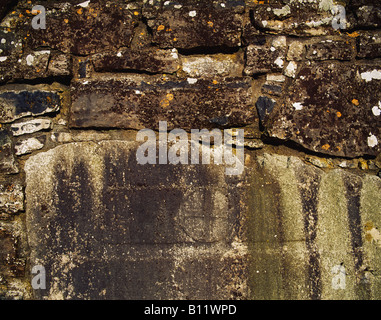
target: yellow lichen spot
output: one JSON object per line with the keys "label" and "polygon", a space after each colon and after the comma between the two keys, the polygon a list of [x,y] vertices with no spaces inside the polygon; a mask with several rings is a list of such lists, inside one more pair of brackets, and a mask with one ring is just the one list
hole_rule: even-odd
{"label": "yellow lichen spot", "polygon": [[19,17],[20,18],[24,17],[23,16],[20,12]]}
{"label": "yellow lichen spot", "polygon": [[77,14],[81,15],[83,13],[83,9],[81,8],[80,7],[77,11]]}
{"label": "yellow lichen spot", "polygon": [[39,73],[40,71],[40,69],[36,69],[36,72]]}
{"label": "yellow lichen spot", "polygon": [[373,229],[374,227],[373,222],[366,222],[364,226],[365,230],[365,231],[369,231]]}
{"label": "yellow lichen spot", "polygon": [[26,13],[29,14],[31,13],[30,10],[26,10]]}
{"label": "yellow lichen spot", "polygon": [[176,42],[177,40],[177,38],[174,38],[173,41]]}
{"label": "yellow lichen spot", "polygon": [[139,12],[138,11],[134,11],[134,15],[137,16],[139,15]]}
{"label": "yellow lichen spot", "polygon": [[215,24],[211,21],[208,21],[207,23],[209,27],[213,27],[214,25]]}
{"label": "yellow lichen spot", "polygon": [[174,95],[170,93],[169,92],[166,96],[166,98],[170,101],[172,101],[174,99]]}
{"label": "yellow lichen spot", "polygon": [[352,102],[352,104],[356,105],[354,106],[359,106],[359,101],[357,99],[353,99]]}
{"label": "yellow lichen spot", "polygon": [[351,33],[347,33],[348,36],[354,38],[358,37],[360,34],[359,33],[355,31],[356,32]]}
{"label": "yellow lichen spot", "polygon": [[336,114],[339,119],[342,115],[341,112],[338,111]]}
{"label": "yellow lichen spot", "polygon": [[213,84],[216,84],[214,85],[218,84],[218,81],[217,80],[213,80]]}
{"label": "yellow lichen spot", "polygon": [[66,24],[70,21],[68,19],[64,19],[64,21]]}
{"label": "yellow lichen spot", "polygon": [[161,31],[165,29],[165,26],[163,25],[159,25],[157,29],[157,31]]}
{"label": "yellow lichen spot", "polygon": [[327,151],[330,147],[330,145],[328,144],[326,144],[322,146],[322,149]]}

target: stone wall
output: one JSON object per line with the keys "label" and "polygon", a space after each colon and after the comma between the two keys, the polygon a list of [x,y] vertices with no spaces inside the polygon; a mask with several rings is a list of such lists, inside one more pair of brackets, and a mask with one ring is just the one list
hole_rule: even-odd
{"label": "stone wall", "polygon": [[[358,0],[334,1],[178,0],[52,1],[0,0],[0,299],[11,299],[381,299],[381,131],[381,3]],[[230,163],[195,164],[186,154],[186,164],[138,164],[137,155],[142,144],[136,136],[143,129],[151,129],[160,138],[159,121],[165,121],[168,131],[179,128],[190,138],[192,129],[223,130],[226,145],[190,143],[190,149],[211,154],[214,160],[233,146],[233,157],[243,169],[236,175],[227,174]],[[44,266],[46,287],[34,288],[35,266]],[[244,129],[244,141],[238,141],[238,129]],[[337,19],[345,11],[346,21]]]}

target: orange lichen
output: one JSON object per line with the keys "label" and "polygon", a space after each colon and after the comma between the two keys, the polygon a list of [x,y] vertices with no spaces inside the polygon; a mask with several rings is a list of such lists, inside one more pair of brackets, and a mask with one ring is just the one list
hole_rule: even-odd
{"label": "orange lichen", "polygon": [[77,11],[77,14],[81,15],[83,13],[83,9],[81,8],[80,7]]}
{"label": "orange lichen", "polygon": [[157,31],[161,31],[165,29],[165,26],[163,25],[159,25],[157,29]]}
{"label": "orange lichen", "polygon": [[347,33],[348,36],[354,38],[358,37],[360,34],[359,33],[355,31],[356,32],[351,33]]}
{"label": "orange lichen", "polygon": [[341,112],[338,111],[336,114],[338,115],[336,116],[340,118],[342,116]]}
{"label": "orange lichen", "polygon": [[359,101],[357,99],[353,99],[352,101],[352,105],[353,103],[356,107],[357,106],[359,105]]}
{"label": "orange lichen", "polygon": [[326,144],[322,146],[322,149],[327,151],[330,147],[330,145],[328,144]]}

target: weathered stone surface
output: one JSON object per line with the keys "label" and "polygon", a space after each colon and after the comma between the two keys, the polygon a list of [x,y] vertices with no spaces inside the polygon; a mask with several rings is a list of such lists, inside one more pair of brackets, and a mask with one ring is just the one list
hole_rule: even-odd
{"label": "weathered stone surface", "polygon": [[246,50],[246,63],[244,71],[246,75],[251,75],[259,73],[276,72],[280,72],[283,70],[286,52],[286,37],[277,37],[272,40],[271,44],[265,45],[264,46],[258,45],[249,45]]}
{"label": "weathered stone surface", "polygon": [[151,29],[153,33],[153,41],[161,47],[166,48],[178,48],[187,49],[199,47],[235,47],[241,45],[242,19],[242,15],[245,4],[244,1],[189,1],[179,0],[175,2],[170,2],[162,0],[156,0],[144,3],[143,12],[144,17],[148,19],[148,25]]}
{"label": "weathered stone surface", "polygon": [[32,13],[26,21],[25,28],[28,34],[25,41],[28,48],[47,47],[59,50],[66,53],[71,53],[79,55],[83,55],[96,53],[128,46],[131,42],[133,35],[134,28],[136,27],[140,12],[127,9],[124,1],[106,1],[92,0],[86,5],[82,5],[65,1],[56,1],[54,4],[46,3],[47,21],[46,28],[42,33],[40,29],[33,29],[31,25]]}
{"label": "weathered stone surface", "polygon": [[21,140],[16,143],[15,146],[15,154],[18,155],[22,155],[31,153],[34,151],[39,150],[43,148],[46,140],[46,136],[38,136],[40,137],[35,137]]}
{"label": "weathered stone surface", "polygon": [[358,38],[358,48],[359,48],[357,56],[360,58],[374,58],[381,57],[381,32],[379,31],[369,31],[367,32],[361,32]]}
{"label": "weathered stone surface", "polygon": [[[22,277],[25,273],[25,260],[18,258],[17,248],[18,242],[16,238],[12,234],[10,231],[0,226],[0,276],[3,280],[3,277]],[[13,292],[9,292],[5,295],[11,296]],[[3,294],[0,290],[0,298]]]}
{"label": "weathered stone surface", "polygon": [[[298,158],[265,153],[258,157],[251,174],[251,183],[247,190],[248,217],[247,222],[248,237],[249,273],[248,285],[250,294],[249,299],[279,299],[283,300],[294,299],[332,299],[336,300],[349,299],[373,299],[380,295],[380,246],[378,229],[381,224],[378,207],[381,203],[381,180],[373,175],[357,175],[338,169],[327,172],[304,163]],[[337,270],[339,265],[346,272],[341,274]]]}
{"label": "weathered stone surface", "polygon": [[325,63],[302,67],[295,80],[289,88],[287,97],[284,106],[278,108],[274,113],[268,127],[271,136],[283,139],[290,139],[313,151],[339,156],[354,157],[365,155],[376,155],[380,152],[381,126],[379,111],[381,71],[379,66],[365,65],[355,66],[332,63]]}
{"label": "weathered stone surface", "polygon": [[91,58],[96,71],[130,70],[144,71],[152,73],[175,73],[179,68],[179,59],[177,49],[172,49],[164,50],[156,48],[148,48],[148,49],[137,51],[133,51],[129,49],[119,50],[117,52],[97,54]]}
{"label": "weathered stone surface", "polygon": [[350,60],[354,57],[355,53],[355,45],[354,41],[349,42],[349,40],[321,40],[320,42],[314,43],[307,46],[307,51],[306,58],[312,60]]}
{"label": "weathered stone surface", "polygon": [[14,214],[19,212],[24,209],[24,195],[22,186],[18,184],[14,185],[13,183],[8,185],[0,185],[0,213],[1,211],[0,218],[2,214]]}
{"label": "weathered stone surface", "polygon": [[189,56],[182,56],[181,59],[182,71],[189,77],[194,78],[229,77],[237,77],[242,76],[243,68],[243,57],[239,54],[217,54],[213,55],[205,55],[199,56],[195,55]]}
{"label": "weathered stone surface", "polygon": [[353,9],[354,15],[350,16],[348,20],[349,20],[352,26],[357,29],[368,28],[376,28],[381,26],[381,4],[376,2],[377,3],[368,2],[358,6],[354,4]]}
{"label": "weathered stone surface", "polygon": [[44,79],[53,76],[67,76],[71,75],[71,63],[70,59],[67,55],[61,54],[47,50],[42,50],[20,54],[14,54],[7,56],[0,57],[0,67],[1,75],[0,82],[6,82],[12,80]]}
{"label": "weathered stone surface", "polygon": [[10,0],[0,0],[0,20],[3,19],[4,16],[12,6],[13,4],[14,6],[14,1]]}
{"label": "weathered stone surface", "polygon": [[303,59],[305,55],[306,50],[305,43],[301,41],[295,40],[296,41],[292,41],[289,45],[287,55],[287,60],[289,61],[296,60],[294,61],[299,61]]}
{"label": "weathered stone surface", "polygon": [[8,134],[5,130],[1,130],[0,133],[0,172],[7,174],[11,174],[20,172],[19,171],[18,166],[15,160],[14,154],[13,153],[13,149],[12,142]]}
{"label": "weathered stone surface", "polygon": [[15,136],[19,136],[21,135],[34,133],[43,130],[50,129],[52,125],[52,121],[49,119],[34,119],[32,120],[25,121],[23,122],[15,123],[11,125],[12,134]]}
{"label": "weathered stone surface", "polygon": [[35,86],[27,85],[8,85],[0,88],[0,122],[5,123],[12,122],[17,119],[28,116],[35,116],[58,111],[61,105],[61,94],[64,89],[62,86],[55,86],[39,85]]}
{"label": "weathered stone surface", "polygon": [[28,238],[31,250],[31,265],[43,265],[46,269],[46,290],[35,290],[35,298],[66,299],[172,299],[221,299],[246,295],[244,267],[234,271],[240,261],[245,258],[245,249],[237,240],[236,228],[240,218],[236,205],[240,195],[234,189],[240,178],[228,183],[222,166],[193,165],[189,166],[159,165],[139,165],[136,161],[137,144],[133,142],[105,141],[97,143],[75,143],[64,145],[28,158],[25,167],[27,185],[26,190]]}
{"label": "weathered stone surface", "polygon": [[259,29],[279,33],[286,33],[294,35],[323,35],[334,34],[335,30],[332,26],[332,21],[334,16],[331,12],[333,5],[333,1],[291,1],[287,4],[283,1],[272,1],[269,3],[260,4],[257,0],[256,4],[252,10],[252,14],[254,26]]}
{"label": "weathered stone surface", "polygon": [[104,127],[141,129],[148,128],[158,128],[158,121],[168,121],[168,128],[178,128],[189,129],[231,126],[239,126],[252,123],[256,117],[251,95],[252,90],[250,79],[246,78],[238,78],[226,79],[221,83],[215,80],[189,78],[184,80],[173,77],[139,76],[127,75],[122,77],[104,77],[100,79],[79,80],[72,84],[72,106],[70,123],[72,127]]}

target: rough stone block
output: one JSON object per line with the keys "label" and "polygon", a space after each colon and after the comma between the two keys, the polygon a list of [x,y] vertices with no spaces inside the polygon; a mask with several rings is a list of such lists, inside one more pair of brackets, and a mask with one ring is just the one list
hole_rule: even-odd
{"label": "rough stone block", "polygon": [[381,127],[379,107],[381,68],[377,65],[367,65],[353,66],[334,63],[305,65],[298,73],[297,77],[289,88],[286,103],[275,110],[268,125],[270,135],[282,139],[290,139],[313,151],[333,155],[351,157],[356,157],[364,155],[377,155],[380,151]]}
{"label": "rough stone block", "polygon": [[22,155],[31,153],[34,151],[42,149],[44,147],[46,139],[46,136],[39,136],[41,137],[36,137],[25,139],[18,141],[15,145],[15,154],[18,155]]}
{"label": "rough stone block", "polygon": [[202,77],[202,78],[225,77],[237,77],[242,76],[243,66],[243,59],[241,55],[235,54],[214,54],[216,55],[188,56],[182,56],[181,59],[182,71],[189,77],[193,78],[197,78]]}
{"label": "rough stone block", "polygon": [[259,45],[249,45],[246,50],[246,62],[244,72],[247,75],[251,75],[259,73],[278,72],[282,72],[284,65],[286,57],[286,41],[285,37],[277,37],[272,40],[272,43],[263,46]]}
{"label": "rough stone block", "polygon": [[347,40],[322,40],[322,41],[308,45],[307,50],[306,58],[312,60],[350,60],[354,57],[355,53],[355,43],[350,42]]}
{"label": "rough stone block", "polygon": [[370,31],[366,32],[361,32],[358,38],[358,52],[357,57],[362,58],[374,58],[381,57],[381,32],[377,31]]}
{"label": "rough stone block", "polygon": [[153,41],[161,47],[166,48],[175,48],[188,49],[202,47],[236,47],[241,45],[242,19],[242,15],[245,5],[244,1],[184,1],[170,2],[162,0],[156,1],[146,2],[143,8],[143,14],[148,20],[148,25],[151,29],[153,33]]}
{"label": "rough stone block", "polygon": [[22,122],[15,123],[11,125],[11,128],[13,136],[19,136],[21,135],[34,133],[43,130],[50,129],[52,125],[52,121],[48,119],[32,119],[34,120],[30,120]]}
{"label": "rough stone block", "polygon": [[138,51],[134,51],[129,49],[115,51],[112,53],[104,53],[95,55],[91,59],[94,65],[95,71],[131,70],[142,71],[153,73],[175,73],[179,68],[179,59],[177,49],[172,49],[164,50],[156,48],[149,48]]}
{"label": "rough stone block", "polygon": [[334,34],[336,30],[332,26],[332,21],[334,17],[331,11],[334,4],[332,1],[294,1],[287,3],[283,1],[272,1],[269,3],[260,4],[257,1],[252,10],[252,22],[257,29],[278,33],[296,35],[325,35]]}
{"label": "rough stone block", "polygon": [[251,82],[249,78],[237,78],[227,79],[222,82],[210,79],[198,79],[194,78],[180,79],[173,77],[145,76],[137,75],[128,75],[117,77],[104,77],[100,79],[89,79],[76,81],[72,85],[72,106],[69,124],[73,127],[105,127],[139,129],[149,128],[153,129],[158,128],[158,121],[168,121],[168,128],[194,129],[203,128],[233,126],[240,126],[252,123],[256,118],[256,114],[253,108]]}
{"label": "rough stone block", "polygon": [[121,47],[128,46],[131,42],[133,35],[134,29],[137,25],[140,12],[127,9],[124,1],[105,1],[93,0],[83,5],[64,1],[50,4],[46,2],[45,6],[47,14],[47,19],[46,28],[43,32],[39,29],[34,30],[29,22],[25,26],[27,35],[25,41],[28,48],[46,47],[45,46],[67,53],[79,55],[86,55],[111,50],[115,50]]}
{"label": "rough stone block", "polygon": [[285,300],[292,299],[332,299],[336,300],[349,299],[371,299],[380,293],[379,284],[380,240],[379,226],[381,222],[377,209],[381,202],[381,180],[374,175],[357,175],[341,169],[332,170],[327,172],[305,163],[299,158],[265,153],[257,158],[248,188],[246,203],[249,209],[247,222],[248,238],[248,254],[249,258],[248,275],[249,299]]}
{"label": "rough stone block", "polygon": [[22,186],[18,184],[14,185],[13,183],[9,185],[0,185],[0,212],[8,214],[14,214],[24,210],[24,195]]}
{"label": "rough stone block", "polygon": [[7,132],[1,129],[0,134],[0,172],[7,174],[19,173],[19,169],[14,156],[13,151],[13,147],[12,142]]}
{"label": "rough stone block", "polygon": [[35,116],[58,111],[61,105],[61,93],[63,88],[58,89],[55,87],[44,85],[30,86],[32,85],[8,85],[0,88],[0,122],[5,123],[12,122],[20,118],[28,116]]}
{"label": "rough stone block", "polygon": [[35,290],[35,298],[73,299],[77,298],[106,299],[145,299],[226,298],[231,296],[232,281],[243,284],[242,275],[236,275],[235,280],[229,279],[227,274],[221,277],[222,270],[231,274],[231,259],[242,259],[242,253],[230,244],[236,237],[235,225],[230,222],[239,220],[239,210],[234,208],[235,198],[239,199],[239,193],[233,188],[239,181],[227,183],[223,168],[219,166],[196,165],[190,166],[158,165],[138,165],[136,159],[137,142],[104,141],[97,143],[73,143],[60,146],[47,152],[30,157],[25,164],[28,238],[31,250],[31,265],[43,265],[47,271],[46,278],[47,290]]}

